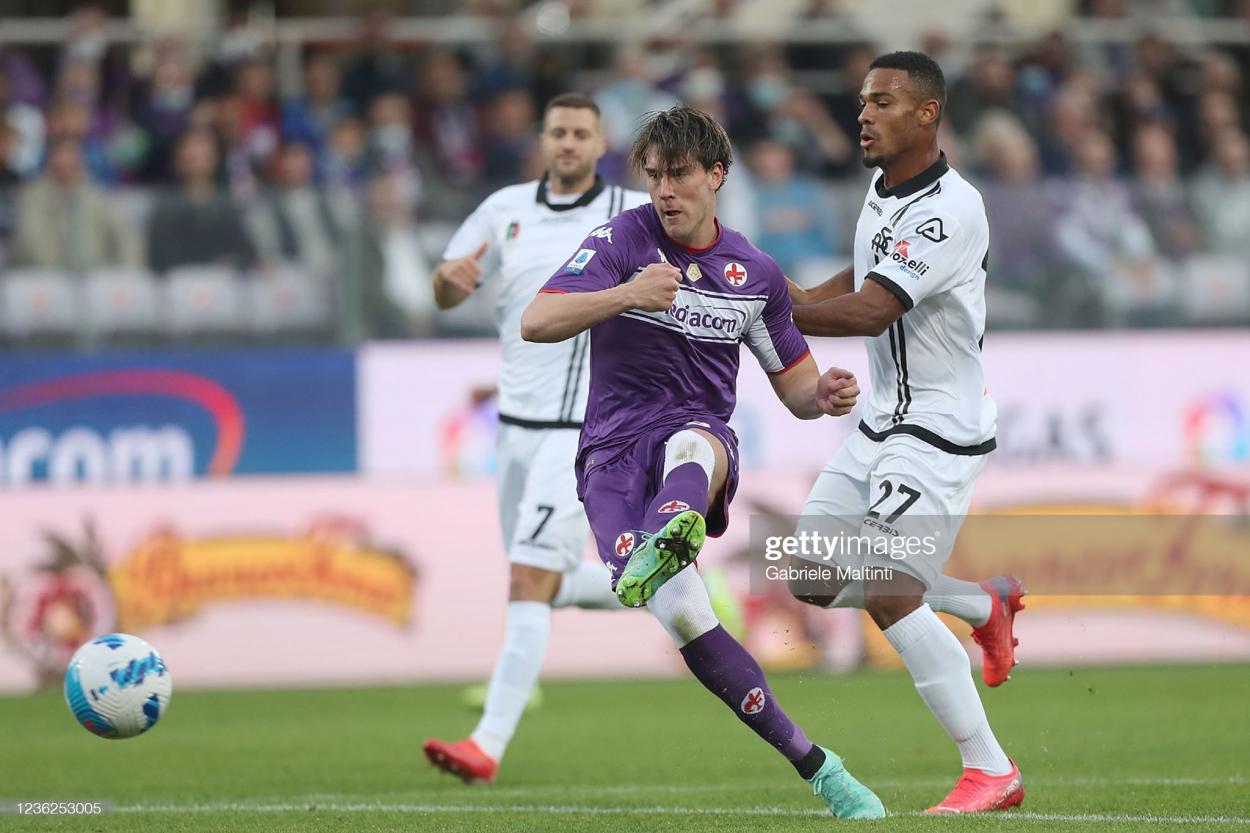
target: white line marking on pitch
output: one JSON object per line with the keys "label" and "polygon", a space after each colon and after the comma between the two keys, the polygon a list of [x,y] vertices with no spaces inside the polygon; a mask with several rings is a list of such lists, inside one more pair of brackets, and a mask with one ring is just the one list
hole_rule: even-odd
{"label": "white line marking on pitch", "polygon": [[[608,807],[561,805],[505,805],[473,804],[469,805],[360,803],[310,803],[249,804],[243,803],[123,805],[115,808],[117,812],[138,813],[188,812],[242,812],[271,813],[320,811],[346,813],[363,813],[384,812],[418,814],[467,814],[507,812],[558,815],[675,815],[698,816],[721,815],[756,816],[826,816],[828,811],[809,809],[757,807],[726,808],[648,807]],[[1226,816],[1170,816],[1143,814],[1058,814],[1013,811],[994,815],[995,820],[1011,821],[1098,822],[1144,823],[1170,825],[1250,825],[1250,817]],[[922,813],[905,813],[894,816],[916,817]]]}

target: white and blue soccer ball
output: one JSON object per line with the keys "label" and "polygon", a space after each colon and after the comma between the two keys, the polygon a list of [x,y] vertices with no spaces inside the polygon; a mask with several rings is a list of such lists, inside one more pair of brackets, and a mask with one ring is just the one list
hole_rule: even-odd
{"label": "white and blue soccer ball", "polygon": [[164,661],[149,643],[133,635],[114,633],[100,636],[84,644],[76,651],[67,668],[64,686],[65,698],[73,715],[84,728],[101,737],[116,739],[129,738],[144,733],[155,725],[168,706],[172,691],[171,675]]}

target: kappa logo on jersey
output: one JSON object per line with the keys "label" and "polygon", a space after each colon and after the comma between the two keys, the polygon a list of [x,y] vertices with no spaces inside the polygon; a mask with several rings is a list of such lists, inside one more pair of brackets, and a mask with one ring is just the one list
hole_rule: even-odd
{"label": "kappa logo on jersey", "polygon": [[878,261],[887,255],[890,246],[892,242],[892,235],[890,229],[886,228],[882,228],[874,236],[871,244],[872,250],[878,255]]}
{"label": "kappa logo on jersey", "polygon": [[753,715],[762,711],[766,704],[766,697],[761,687],[758,686],[753,688],[746,694],[741,702],[740,707],[741,712],[746,715]]}
{"label": "kappa logo on jersey", "polygon": [[933,242],[938,243],[945,241],[949,237],[944,231],[942,220],[935,217],[921,223],[917,230],[920,235]]}
{"label": "kappa logo on jersey", "polygon": [[623,532],[618,537],[615,544],[615,552],[618,557],[623,557],[632,553],[636,542],[635,536],[629,532]]}
{"label": "kappa logo on jersey", "polygon": [[689,504],[678,500],[672,500],[657,508],[658,513],[675,513],[691,509]]}
{"label": "kappa logo on jersey", "polygon": [[726,280],[731,286],[738,287],[742,286],[747,278],[747,271],[740,263],[734,262],[729,262],[724,268],[724,275]]}
{"label": "kappa logo on jersey", "polygon": [[592,259],[598,253],[594,250],[584,248],[579,250],[575,256],[566,266],[565,271],[577,274],[581,274]]}
{"label": "kappa logo on jersey", "polygon": [[605,239],[609,244],[613,243],[612,235],[613,233],[612,227],[608,226],[602,226],[592,231],[589,236],[600,239]]}

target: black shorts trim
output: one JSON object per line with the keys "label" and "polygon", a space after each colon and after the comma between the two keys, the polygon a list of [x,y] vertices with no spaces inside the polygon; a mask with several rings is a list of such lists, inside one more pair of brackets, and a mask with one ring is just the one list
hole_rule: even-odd
{"label": "black shorts trim", "polygon": [[564,429],[572,429],[581,430],[583,423],[579,422],[561,420],[549,421],[533,420],[509,416],[501,413],[498,418],[500,423],[535,430]]}
{"label": "black shorts trim", "polygon": [[975,446],[964,446],[958,445],[923,427],[906,423],[893,426],[889,430],[882,432],[875,431],[861,420],[859,430],[872,441],[880,442],[891,436],[900,434],[912,436],[940,450],[953,455],[968,456],[980,456],[988,453],[996,448],[996,438],[991,438]]}

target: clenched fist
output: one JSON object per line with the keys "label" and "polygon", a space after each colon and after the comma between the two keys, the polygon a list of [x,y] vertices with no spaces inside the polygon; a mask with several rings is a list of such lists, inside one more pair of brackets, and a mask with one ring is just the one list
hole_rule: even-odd
{"label": "clenched fist", "polygon": [[826,414],[832,416],[841,416],[849,413],[854,408],[860,391],[855,376],[849,371],[840,368],[832,367],[825,371],[818,382],[817,395],[821,410]]}
{"label": "clenched fist", "polygon": [[439,270],[444,281],[469,294],[474,293],[482,278],[483,270],[480,262],[488,248],[488,243],[484,242],[473,254],[460,258],[444,262]]}
{"label": "clenched fist", "polygon": [[631,281],[626,286],[630,288],[630,299],[632,308],[649,311],[665,311],[671,307],[675,299],[682,276],[680,270],[668,263],[652,263],[645,268]]}

